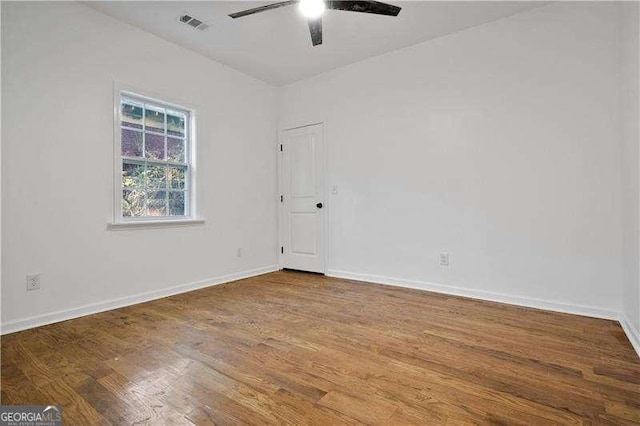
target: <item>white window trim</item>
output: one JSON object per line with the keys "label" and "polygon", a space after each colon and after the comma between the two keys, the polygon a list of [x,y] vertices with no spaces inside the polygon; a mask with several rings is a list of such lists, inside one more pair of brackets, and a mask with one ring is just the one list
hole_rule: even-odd
{"label": "white window trim", "polygon": [[205,225],[205,221],[202,219],[173,219],[169,220],[162,220],[144,221],[140,220],[128,222],[116,223],[109,223],[106,228],[111,231],[131,230],[138,229],[149,229],[170,228],[177,227],[200,226]]}
{"label": "white window trim", "polygon": [[[113,192],[113,221],[108,224],[107,230],[115,230],[152,229],[168,227],[201,226],[205,224],[204,219],[197,216],[197,173],[196,112],[194,108],[185,106],[181,103],[173,101],[167,97],[114,82],[113,101],[114,127],[114,148],[113,157],[114,169]],[[126,218],[122,216],[122,177],[121,134],[120,105],[122,96],[128,96],[173,108],[189,112],[188,134],[189,148],[187,153],[189,162],[189,191],[188,189],[189,216],[167,217],[150,217]]]}

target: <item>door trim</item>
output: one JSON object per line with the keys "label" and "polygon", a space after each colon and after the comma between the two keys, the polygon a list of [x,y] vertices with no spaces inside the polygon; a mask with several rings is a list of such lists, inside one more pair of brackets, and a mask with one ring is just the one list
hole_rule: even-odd
{"label": "door trim", "polygon": [[281,252],[281,248],[284,244],[284,206],[280,199],[284,189],[283,178],[283,166],[280,146],[283,140],[283,136],[284,132],[310,126],[321,125],[323,130],[323,154],[320,159],[324,176],[323,183],[323,201],[325,212],[322,218],[324,238],[325,243],[321,254],[323,257],[323,269],[322,274],[326,275],[328,268],[330,238],[329,223],[329,219],[332,209],[331,203],[328,199],[329,195],[328,188],[328,159],[327,129],[325,121],[311,121],[305,124],[287,125],[289,126],[279,128],[276,147],[277,163],[277,190],[276,199],[278,206],[278,244],[276,248],[278,259],[278,264],[280,269],[284,269],[283,260]]}

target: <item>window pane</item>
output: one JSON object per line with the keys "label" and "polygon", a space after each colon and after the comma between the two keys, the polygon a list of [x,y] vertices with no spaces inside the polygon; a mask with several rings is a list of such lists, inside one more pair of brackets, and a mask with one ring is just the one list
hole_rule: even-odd
{"label": "window pane", "polygon": [[141,129],[142,125],[143,111],[142,104],[138,104],[134,102],[123,100],[121,104],[121,120],[122,126],[131,127]]}
{"label": "window pane", "polygon": [[167,191],[150,191],[147,203],[148,213],[149,216],[167,216]]}
{"label": "window pane", "polygon": [[148,164],[147,167],[147,188],[157,189],[162,188],[163,190],[166,186],[166,176],[167,170],[166,166],[159,166]]}
{"label": "window pane", "polygon": [[184,145],[184,140],[175,138],[167,137],[167,160],[174,162],[181,162],[181,163],[185,162]]}
{"label": "window pane", "polygon": [[163,160],[165,159],[164,146],[164,136],[145,133],[145,157],[154,159]]}
{"label": "window pane", "polygon": [[145,130],[160,132],[164,133],[164,129],[165,117],[164,109],[146,105],[145,108]]}
{"label": "window pane", "polygon": [[121,165],[121,190],[122,216],[126,218],[160,218],[165,216],[184,217],[189,213],[189,196],[191,189],[189,164],[191,149],[189,137],[190,113],[179,108],[175,109],[162,103],[123,93],[120,100],[121,157],[117,158]]}
{"label": "window pane", "polygon": [[167,110],[167,134],[172,135],[185,136],[185,126],[186,118],[184,114],[178,112]]}
{"label": "window pane", "polygon": [[122,155],[132,157],[142,157],[142,133],[140,132],[124,128],[123,128],[121,133],[122,139]]}
{"label": "window pane", "polygon": [[169,193],[169,216],[185,216],[185,192],[181,191],[173,191]]}
{"label": "window pane", "polygon": [[123,162],[122,169],[122,186],[126,188],[136,187],[139,188],[144,188],[144,173],[145,167],[143,164],[139,164]]}
{"label": "window pane", "polygon": [[186,169],[182,167],[169,167],[168,170],[169,185],[171,189],[185,189],[185,173]]}
{"label": "window pane", "polygon": [[140,190],[132,190],[127,189],[123,190],[122,205],[122,215],[125,217],[139,217],[145,215],[145,195],[144,191]]}

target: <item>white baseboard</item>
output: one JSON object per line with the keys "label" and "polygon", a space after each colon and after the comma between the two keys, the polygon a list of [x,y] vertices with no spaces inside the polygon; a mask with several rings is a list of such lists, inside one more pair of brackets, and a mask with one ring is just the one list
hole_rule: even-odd
{"label": "white baseboard", "polygon": [[620,320],[619,312],[598,307],[575,304],[525,297],[472,289],[429,282],[403,279],[335,270],[328,270],[326,275],[334,277],[367,282],[422,290],[489,301],[509,304],[533,308],[612,320]]}
{"label": "white baseboard", "polygon": [[628,320],[625,316],[621,316],[619,321],[624,331],[635,350],[639,357],[640,355],[640,331],[634,326],[632,322]]}
{"label": "white baseboard", "polygon": [[[333,277],[415,289],[496,302],[579,315],[620,321],[622,327],[635,350],[640,357],[640,332],[634,325],[618,312],[597,307],[565,303],[534,298],[528,298],[422,281],[410,280],[336,270],[328,270],[327,275]],[[268,273],[281,269],[279,265],[271,265],[263,267],[191,283],[183,284],[159,290],[148,292],[88,305],[63,311],[59,311],[0,324],[0,334],[6,334],[119,308],[162,298],[195,290]]]}
{"label": "white baseboard", "polygon": [[158,299],[195,290],[268,273],[276,271],[281,268],[277,265],[271,265],[246,271],[235,273],[200,281],[183,284],[149,292],[141,293],[134,295],[83,306],[67,310],[55,312],[12,321],[0,325],[2,335],[84,316]]}

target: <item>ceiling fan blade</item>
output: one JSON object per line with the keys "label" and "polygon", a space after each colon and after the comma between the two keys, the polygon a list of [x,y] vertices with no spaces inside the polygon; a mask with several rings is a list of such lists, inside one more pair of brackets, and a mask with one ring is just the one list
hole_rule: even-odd
{"label": "ceiling fan blade", "polygon": [[313,46],[320,45],[322,44],[322,18],[320,17],[316,19],[309,19],[308,22],[311,38]]}
{"label": "ceiling fan blade", "polygon": [[376,1],[362,0],[349,1],[335,0],[326,0],[326,7],[330,9],[375,14],[391,16],[397,16],[401,9],[400,7],[385,3]]}
{"label": "ceiling fan blade", "polygon": [[297,0],[286,0],[288,1],[283,1],[271,4],[250,9],[230,14],[228,16],[234,19],[253,14],[267,11],[291,5],[292,4],[297,3]]}

